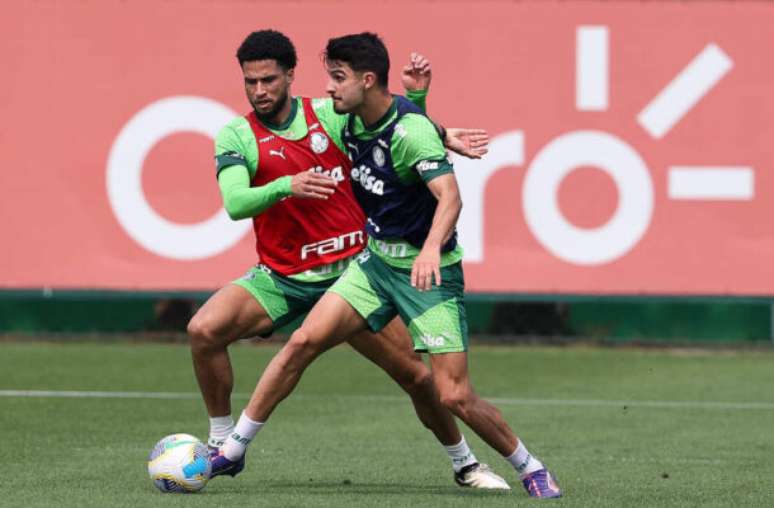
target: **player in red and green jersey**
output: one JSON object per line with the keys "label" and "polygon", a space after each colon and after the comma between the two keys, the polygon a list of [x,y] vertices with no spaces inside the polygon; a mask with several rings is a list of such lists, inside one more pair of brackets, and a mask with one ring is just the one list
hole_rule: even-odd
{"label": "player in red and green jersey", "polygon": [[[351,178],[355,196],[367,216],[368,246],[312,309],[302,325],[266,369],[236,429],[260,428],[279,402],[288,395],[318,352],[328,349],[350,335],[367,330],[377,332],[398,316],[408,325],[416,351],[429,352],[433,376],[442,404],[513,465],[530,497],[557,498],[563,495],[553,476],[512,431],[497,408],[476,394],[469,379],[467,359],[467,326],[465,317],[461,246],[457,244],[455,227],[462,205],[453,171],[435,127],[422,110],[403,97],[390,95],[388,88],[389,55],[380,38],[370,32],[330,39],[325,52],[325,64],[330,78],[327,90],[334,102],[334,111],[350,114],[343,138],[353,164]],[[231,436],[223,446],[233,461],[246,446]],[[292,366],[293,377],[275,375],[274,362]]]}
{"label": "player in red and green jersey", "polygon": [[[249,35],[237,52],[244,77],[246,93],[254,111],[229,123],[215,139],[218,180],[226,209],[233,219],[253,218],[260,264],[250,269],[245,276],[215,293],[191,320],[189,328],[195,370],[210,418],[210,445],[217,460],[223,440],[234,432],[229,398],[234,380],[226,347],[236,339],[269,333],[310,309],[346,267],[351,257],[365,245],[364,216],[354,197],[348,176],[352,166],[340,137],[347,118],[334,112],[331,99],[310,100],[289,95],[297,58],[291,42],[278,31],[264,30]],[[409,394],[420,419],[447,449],[458,484],[483,488],[508,488],[507,483],[475,459],[449,412],[440,403],[427,368],[411,350],[409,334],[400,320],[394,320],[377,337],[367,331],[353,336],[349,341],[353,348],[384,369]],[[414,56],[403,81],[423,90],[429,82],[429,65],[421,56]],[[476,143],[486,141],[484,136],[459,131],[458,147],[476,157],[486,149]],[[244,465],[243,458],[214,473],[236,475]],[[426,92],[417,90],[412,97],[422,104]],[[275,363],[275,375],[284,375],[284,365]]]}

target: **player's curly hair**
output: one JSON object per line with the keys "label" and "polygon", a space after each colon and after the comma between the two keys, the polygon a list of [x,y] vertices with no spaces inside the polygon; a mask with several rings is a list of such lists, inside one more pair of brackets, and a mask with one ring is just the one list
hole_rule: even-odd
{"label": "player's curly hair", "polygon": [[360,72],[369,71],[376,73],[378,85],[387,88],[390,63],[388,52],[382,40],[377,34],[369,32],[363,32],[358,34],[347,35],[329,40],[323,55],[326,60],[346,62],[353,70]]}
{"label": "player's curly hair", "polygon": [[276,61],[279,66],[286,70],[294,69],[298,61],[295,49],[289,38],[282,33],[275,30],[267,29],[253,32],[247,36],[238,49],[236,55],[241,67],[246,61],[267,60],[271,59]]}

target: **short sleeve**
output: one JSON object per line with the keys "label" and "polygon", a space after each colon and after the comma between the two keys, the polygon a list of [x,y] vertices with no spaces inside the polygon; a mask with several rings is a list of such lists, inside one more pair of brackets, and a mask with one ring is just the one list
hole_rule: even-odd
{"label": "short sleeve", "polygon": [[392,141],[392,154],[394,167],[403,181],[414,180],[418,177],[427,182],[440,175],[453,172],[453,167],[446,157],[446,152],[435,126],[426,116],[410,113],[403,116],[396,126]]}

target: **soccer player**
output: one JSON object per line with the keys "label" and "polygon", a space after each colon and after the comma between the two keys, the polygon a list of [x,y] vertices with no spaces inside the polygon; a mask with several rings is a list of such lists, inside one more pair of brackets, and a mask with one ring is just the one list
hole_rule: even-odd
{"label": "soccer player", "polygon": [[561,492],[553,476],[513,433],[496,407],[477,396],[469,380],[467,360],[467,328],[463,304],[464,283],[461,263],[462,251],[457,242],[455,227],[461,207],[458,187],[437,131],[421,110],[404,98],[391,95],[388,89],[389,56],[383,43],[376,34],[362,33],[329,40],[325,53],[325,65],[330,78],[327,89],[336,112],[349,114],[344,139],[353,163],[351,178],[355,196],[367,215],[368,246],[308,314],[307,318],[265,370],[233,434],[225,443],[222,461],[238,459],[279,402],[291,392],[306,367],[321,352],[344,338],[367,329],[378,332],[398,314],[408,325],[416,351],[429,351],[433,378],[443,404],[513,465],[530,497],[561,497]]}
{"label": "soccer player", "polygon": [[[352,256],[363,250],[365,217],[355,201],[348,175],[352,166],[340,137],[347,118],[334,112],[331,99],[309,100],[290,96],[297,56],[290,40],[278,31],[264,30],[249,34],[237,52],[252,113],[231,122],[216,136],[216,159],[219,185],[227,212],[235,219],[253,218],[260,264],[250,269],[245,276],[215,293],[196,314],[188,325],[195,373],[210,417],[209,447],[216,456],[223,442],[233,431],[230,402],[233,377],[227,346],[237,339],[270,333],[310,309],[346,266]],[[478,463],[448,411],[440,404],[429,369],[410,348],[411,338],[401,320],[394,320],[376,338],[367,330],[348,339],[354,349],[386,371],[410,396],[419,419],[432,431],[450,456],[457,484],[481,488],[509,488],[506,482],[483,464]],[[428,61],[415,54],[404,75],[404,82],[413,88],[427,88],[430,77]],[[485,136],[469,135],[460,130],[457,148],[474,157],[485,151]],[[243,458],[226,468],[217,470],[215,474],[237,475],[245,465]],[[426,92],[418,91],[413,95],[421,103]]]}

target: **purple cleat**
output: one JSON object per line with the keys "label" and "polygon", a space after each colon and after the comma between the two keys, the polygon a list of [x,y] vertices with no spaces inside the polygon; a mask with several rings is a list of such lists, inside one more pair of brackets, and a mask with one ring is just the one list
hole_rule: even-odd
{"label": "purple cleat", "polygon": [[521,478],[524,487],[527,491],[530,497],[539,498],[558,498],[562,496],[562,492],[558,485],[554,476],[551,472],[544,468],[533,472]]}
{"label": "purple cleat", "polygon": [[211,465],[211,473],[210,478],[223,475],[228,475],[234,477],[244,469],[245,465],[245,455],[235,462],[230,460],[220,453],[220,449],[216,448],[210,447],[210,454],[209,458]]}

